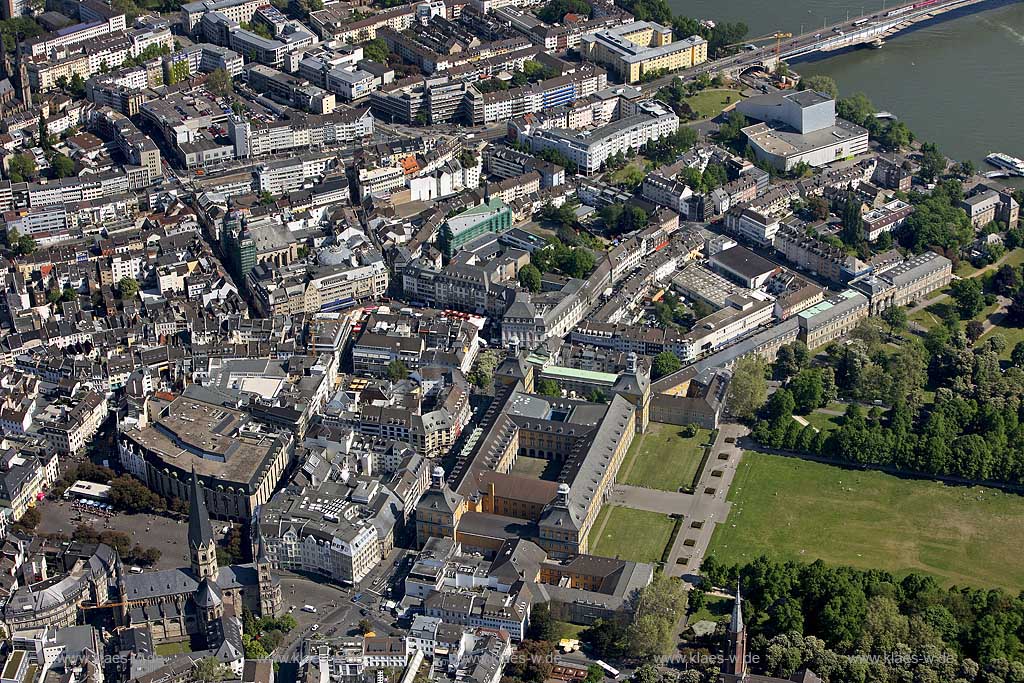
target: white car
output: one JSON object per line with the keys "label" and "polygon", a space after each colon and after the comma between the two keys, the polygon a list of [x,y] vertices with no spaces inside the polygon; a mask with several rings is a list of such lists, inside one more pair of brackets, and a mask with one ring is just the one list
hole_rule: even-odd
{"label": "white car", "polygon": [[319,627],[319,624],[313,624],[311,627],[311,631],[314,632],[318,631]]}

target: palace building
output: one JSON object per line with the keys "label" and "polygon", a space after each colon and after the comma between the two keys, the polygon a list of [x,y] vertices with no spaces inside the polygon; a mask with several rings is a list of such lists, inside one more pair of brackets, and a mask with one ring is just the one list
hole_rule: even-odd
{"label": "palace building", "polygon": [[[527,537],[552,557],[563,558],[587,553],[587,535],[637,430],[638,408],[628,395],[613,394],[607,405],[571,398],[554,398],[526,392],[523,380],[499,371],[497,394],[477,428],[469,435],[448,478],[440,467],[434,469],[431,487],[421,498],[416,509],[417,542],[422,546],[431,537],[455,538],[465,550],[493,556],[507,539]],[[637,396],[648,394],[642,389]]]}

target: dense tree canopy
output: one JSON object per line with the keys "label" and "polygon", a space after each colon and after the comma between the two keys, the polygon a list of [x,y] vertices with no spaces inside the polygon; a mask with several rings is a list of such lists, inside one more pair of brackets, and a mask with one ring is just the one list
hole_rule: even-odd
{"label": "dense tree canopy", "polygon": [[749,356],[739,359],[733,371],[733,376],[729,386],[727,404],[729,410],[732,414],[741,419],[752,419],[767,399],[767,393],[766,368],[763,360]]}
{"label": "dense tree canopy", "polygon": [[[966,334],[955,310],[949,321],[934,326],[922,339],[901,340],[898,346],[885,341],[886,322],[871,317],[852,333],[849,343],[831,345],[827,350],[827,367],[798,370],[783,390],[791,400],[773,397],[762,410],[751,436],[767,446],[813,453],[848,462],[885,466],[908,472],[955,477],[973,481],[1024,483],[1024,425],[1021,420],[1024,401],[1024,347],[1014,349],[1008,369],[1000,366],[999,354],[1006,348],[1006,340],[998,333],[979,339],[980,326]],[[836,429],[827,432],[801,426],[792,419],[792,414],[829,400],[832,384],[826,373],[834,373],[834,391],[852,400],[889,407],[887,411],[851,404]],[[981,296],[976,279],[960,280],[955,292],[974,310]],[[935,387],[934,402],[924,403],[924,388]],[[819,397],[816,379],[810,375],[821,370],[823,396]],[[776,370],[777,377],[793,370],[796,366],[786,362],[787,371]],[[784,361],[789,352],[780,354]]]}
{"label": "dense tree canopy", "polygon": [[725,566],[708,556],[701,567],[702,573],[710,585],[730,588],[739,582],[744,598],[744,614],[750,644],[766,674],[789,678],[798,668],[807,667],[826,680],[871,682],[910,681],[1005,683],[1024,681],[1024,597],[1010,595],[1002,591],[955,587],[943,590],[933,577],[912,573],[901,579],[885,571],[829,566],[820,561],[809,564],[774,561],[762,556],[745,565]]}
{"label": "dense tree canopy", "polygon": [[542,280],[541,272],[532,264],[527,264],[518,272],[518,280],[521,286],[531,292],[540,292]]}
{"label": "dense tree canopy", "polygon": [[811,90],[823,93],[834,99],[838,99],[838,88],[834,79],[825,75],[815,75],[800,79],[799,88],[803,90]]}
{"label": "dense tree canopy", "polygon": [[682,366],[681,362],[677,356],[671,351],[664,351],[655,356],[652,363],[652,379],[659,379],[679,370]]}
{"label": "dense tree canopy", "polygon": [[534,265],[542,272],[549,272],[557,270],[570,277],[584,278],[593,270],[595,262],[593,254],[586,247],[569,247],[559,239],[555,238],[550,240],[551,246],[537,251],[531,257]]}
{"label": "dense tree canopy", "polygon": [[956,251],[973,240],[974,232],[969,219],[959,204],[963,197],[962,190],[959,183],[954,180],[947,180],[939,183],[930,195],[911,194],[910,199],[915,208],[914,212],[909,216],[899,230],[898,237],[901,244],[917,253],[924,251],[931,247],[937,247]]}
{"label": "dense tree canopy", "polygon": [[591,6],[583,0],[551,0],[538,11],[537,15],[541,20],[551,24],[561,23],[566,15],[570,13],[578,15],[584,18],[590,18],[592,9]]}

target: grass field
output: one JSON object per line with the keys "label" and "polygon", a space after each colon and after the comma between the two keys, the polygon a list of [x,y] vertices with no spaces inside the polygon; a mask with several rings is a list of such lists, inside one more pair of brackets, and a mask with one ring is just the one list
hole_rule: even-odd
{"label": "grass field", "polygon": [[607,181],[612,184],[617,185],[625,183],[632,185],[638,184],[643,182],[643,178],[647,175],[645,158],[638,154],[630,159],[628,163],[622,168],[612,172],[607,176]]}
{"label": "grass field", "polygon": [[1024,328],[1020,327],[1011,327],[995,326],[982,336],[982,341],[994,334],[1000,334],[1007,342],[1007,346],[1000,354],[1000,359],[1008,361],[1015,345],[1019,342],[1024,341]]}
{"label": "grass field", "polygon": [[843,416],[833,415],[814,411],[804,417],[811,425],[820,431],[828,432],[837,428],[842,424]]}
{"label": "grass field", "polygon": [[937,482],[904,479],[878,472],[856,471],[779,456],[747,451],[728,495],[734,505],[726,522],[716,528],[709,551],[725,562],[746,562],[759,555],[810,562],[819,558],[829,563],[884,569],[901,575],[914,571],[935,575],[943,584],[967,584],[983,587],[1003,586],[1015,594],[1024,588],[1024,563],[1019,562],[1019,549],[1024,543],[1024,497],[992,489],[947,486]]}
{"label": "grass field", "polygon": [[165,643],[154,646],[155,654],[161,656],[170,656],[178,654],[186,654],[192,651],[188,641],[176,642]]}
{"label": "grass field", "polygon": [[[917,323],[928,330],[935,326],[941,324],[943,319],[950,313],[955,304],[951,298],[947,297],[911,314],[907,319]],[[984,322],[999,308],[998,301],[984,307],[973,319]],[[965,328],[967,320],[961,322],[961,326]]]}
{"label": "grass field", "polygon": [[634,561],[656,563],[660,561],[664,550],[670,538],[674,523],[672,519],[665,515],[623,507],[606,505],[601,511],[592,528],[589,543],[590,554],[608,557],[616,557]]}
{"label": "grass field", "polygon": [[580,634],[589,627],[562,621],[554,621],[556,639],[578,639]]}
{"label": "grass field", "polygon": [[714,595],[707,595],[705,598],[705,605],[699,610],[690,613],[688,617],[688,623],[692,624],[698,621],[705,620],[719,622],[729,622],[734,603],[732,599],[722,597]]}
{"label": "grass field", "polygon": [[550,460],[543,458],[524,456],[518,456],[514,465],[511,471],[512,474],[521,475],[526,477],[542,479],[549,481],[557,480],[560,469],[559,462],[554,459]]}
{"label": "grass field", "polygon": [[690,106],[698,115],[701,119],[715,117],[726,107],[741,99],[741,95],[738,91],[726,89],[707,89],[687,98],[683,101]]}
{"label": "grass field", "polygon": [[1000,261],[1000,265],[1008,264],[1014,266],[1018,266],[1024,263],[1024,248],[1018,248],[1011,251]]}
{"label": "grass field", "polygon": [[974,267],[968,260],[961,260],[955,272],[956,275],[960,277],[971,277],[977,272],[978,268]]}
{"label": "grass field", "polygon": [[669,491],[690,487],[700,465],[703,454],[703,448],[710,436],[709,430],[699,429],[694,437],[685,438],[680,435],[680,426],[651,423],[649,430],[634,439],[626,458],[618,473],[617,481],[621,483]]}

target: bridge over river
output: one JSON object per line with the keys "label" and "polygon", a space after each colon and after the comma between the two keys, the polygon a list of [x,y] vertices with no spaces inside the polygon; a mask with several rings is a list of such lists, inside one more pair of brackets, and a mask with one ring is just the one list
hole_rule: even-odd
{"label": "bridge over river", "polygon": [[737,76],[751,69],[774,69],[779,59],[789,60],[821,52],[832,52],[862,45],[881,47],[886,39],[921,22],[932,20],[946,13],[988,1],[984,0],[920,0],[912,4],[898,6],[871,14],[855,17],[794,36],[778,45],[773,44],[704,63],[688,70],[667,75],[642,86],[646,90],[655,90],[671,82],[676,76],[685,81],[691,80],[702,74]]}

